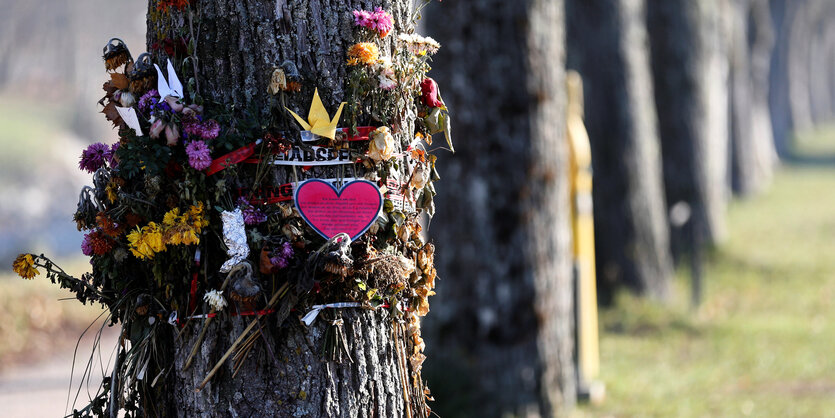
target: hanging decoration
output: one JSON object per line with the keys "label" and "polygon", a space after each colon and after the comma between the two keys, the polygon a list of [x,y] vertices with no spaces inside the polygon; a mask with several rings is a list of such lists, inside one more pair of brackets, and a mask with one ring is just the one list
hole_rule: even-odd
{"label": "hanging decoration", "polygon": [[372,182],[365,180],[358,180],[350,182],[338,189],[328,182],[313,178],[302,183],[296,188],[294,199],[296,208],[301,216],[314,230],[328,240],[339,233],[347,233],[351,240],[355,240],[369,229],[381,212],[383,201],[379,188]]}

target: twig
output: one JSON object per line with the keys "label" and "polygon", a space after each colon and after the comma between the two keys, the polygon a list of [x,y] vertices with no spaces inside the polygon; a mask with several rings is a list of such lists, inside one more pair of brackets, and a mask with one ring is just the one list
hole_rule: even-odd
{"label": "twig", "polygon": [[[202,329],[195,343],[183,368],[183,370],[187,370],[190,366],[203,340],[211,322],[214,317],[210,316],[206,320]],[[221,286],[220,291],[223,292],[229,281],[231,276],[231,272],[229,273],[224,281]],[[212,307],[210,314],[216,312]],[[184,326],[183,330],[186,328]]]}
{"label": "twig", "polygon": [[[203,389],[203,388],[219,369],[237,347],[258,322],[253,320],[241,334],[213,368],[195,391],[198,392]],[[279,299],[286,293],[289,288],[289,283],[285,283],[279,290],[274,293],[267,305],[267,309],[271,309]]]}

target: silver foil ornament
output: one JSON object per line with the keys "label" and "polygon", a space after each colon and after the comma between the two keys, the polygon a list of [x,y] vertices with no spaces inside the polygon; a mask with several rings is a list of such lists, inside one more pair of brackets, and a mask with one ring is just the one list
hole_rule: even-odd
{"label": "silver foil ornament", "polygon": [[227,273],[235,266],[247,258],[250,250],[248,246],[246,238],[244,218],[240,208],[237,208],[233,211],[223,211],[221,214],[223,225],[223,234],[224,242],[227,247],[227,253],[230,258],[221,267],[219,271],[222,273]]}

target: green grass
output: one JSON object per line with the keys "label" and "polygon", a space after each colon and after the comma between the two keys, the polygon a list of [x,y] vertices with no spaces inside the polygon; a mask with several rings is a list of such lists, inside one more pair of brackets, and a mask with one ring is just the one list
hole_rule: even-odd
{"label": "green grass", "polygon": [[[580,406],[575,416],[775,416],[835,416],[835,281],[835,165],[816,164],[783,166],[769,191],[758,197],[732,203],[728,212],[729,238],[712,253],[705,271],[705,303],[695,313],[690,311],[687,273],[679,273],[672,305],[662,306],[621,294],[616,308],[601,311],[601,380],[605,383],[607,394],[603,404]],[[798,145],[799,153],[818,156],[835,155],[835,130],[829,129],[801,136]]]}

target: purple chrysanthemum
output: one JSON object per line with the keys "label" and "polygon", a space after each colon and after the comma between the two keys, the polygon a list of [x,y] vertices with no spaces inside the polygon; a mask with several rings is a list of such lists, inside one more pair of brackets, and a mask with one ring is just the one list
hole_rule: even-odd
{"label": "purple chrysanthemum", "polygon": [[289,264],[290,259],[294,256],[294,251],[289,241],[282,244],[281,248],[274,251],[274,255],[270,258],[270,262],[275,266],[279,268],[286,268]]}
{"label": "purple chrysanthemum", "polygon": [[212,119],[202,122],[199,120],[199,116],[189,118],[183,121],[183,132],[191,138],[200,138],[204,140],[211,140],[217,138],[220,132],[220,126],[217,121]]}
{"label": "purple chrysanthemum", "polygon": [[238,206],[241,208],[244,219],[245,224],[250,225],[255,225],[266,221],[267,217],[260,209],[254,207],[248,202],[246,198],[242,196],[238,200]]}
{"label": "purple chrysanthemum", "polygon": [[161,111],[169,113],[174,113],[173,110],[169,104],[164,101],[157,101],[153,103],[153,109],[161,110]]}
{"label": "purple chrysanthemum", "polygon": [[110,160],[112,155],[111,148],[105,144],[101,143],[94,143],[82,152],[79,163],[79,168],[88,172],[93,173],[104,165]]}
{"label": "purple chrysanthemum", "polygon": [[194,139],[201,138],[201,122],[194,117],[189,117],[182,120],[182,130],[186,137]]}
{"label": "purple chrysanthemum", "polygon": [[108,162],[110,166],[114,168],[118,166],[118,162],[115,157],[116,157],[116,153],[119,148],[120,144],[121,143],[117,142],[113,144],[112,144],[110,149],[110,153],[108,158]]}
{"label": "purple chrysanthemum", "polygon": [[200,138],[200,122],[193,118],[189,118],[182,121],[182,130],[186,137],[187,138]]}
{"label": "purple chrysanthemum", "polygon": [[138,105],[140,112],[146,113],[153,109],[159,101],[159,94],[157,90],[153,89],[145,93],[140,99]]}
{"label": "purple chrysanthemum", "polygon": [[203,141],[199,140],[189,142],[186,146],[186,152],[188,156],[190,166],[197,170],[203,170],[209,167],[212,161],[209,149]]}
{"label": "purple chrysanthemum", "polygon": [[92,235],[94,231],[92,231],[84,235],[81,245],[81,249],[83,254],[87,256],[93,256],[94,254],[92,243],[92,239],[91,235]]}

